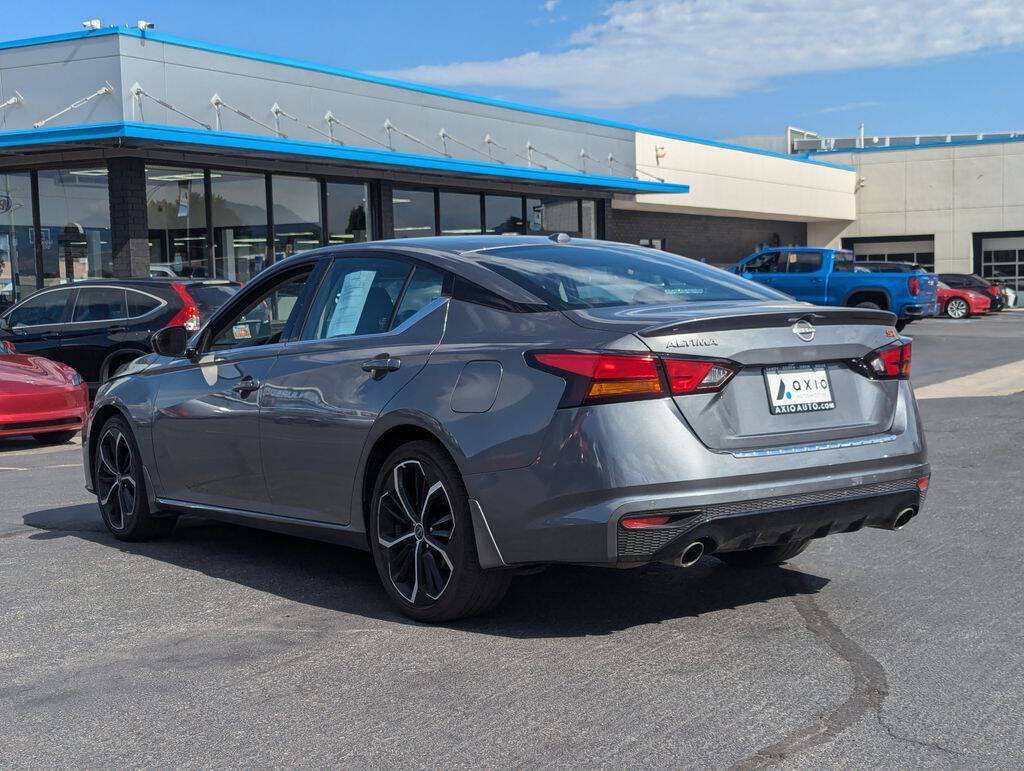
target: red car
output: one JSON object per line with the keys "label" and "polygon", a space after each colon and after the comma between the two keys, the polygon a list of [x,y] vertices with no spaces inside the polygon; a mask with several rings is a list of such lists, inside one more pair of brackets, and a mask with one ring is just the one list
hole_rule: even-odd
{"label": "red car", "polygon": [[57,444],[69,441],[81,428],[88,412],[89,402],[88,387],[76,371],[66,365],[37,356],[16,353],[12,345],[5,341],[0,341],[0,437],[30,435],[43,444]]}
{"label": "red car", "polygon": [[949,318],[960,319],[975,315],[988,314],[993,299],[987,294],[970,289],[955,289],[940,281],[938,285],[938,301],[943,311]]}

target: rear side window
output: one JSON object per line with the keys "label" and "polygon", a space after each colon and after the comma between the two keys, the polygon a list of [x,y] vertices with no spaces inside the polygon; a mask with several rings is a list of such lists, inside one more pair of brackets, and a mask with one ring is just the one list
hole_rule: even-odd
{"label": "rear side window", "polygon": [[663,252],[624,245],[615,247],[537,245],[533,246],[500,247],[466,255],[519,285],[554,308],[564,310],[611,306],[747,300],[783,299],[788,297],[769,288],[714,267]]}
{"label": "rear side window", "polygon": [[822,267],[823,255],[819,252],[789,252],[784,254],[788,273],[811,273],[819,271]]}
{"label": "rear side window", "polygon": [[436,271],[421,266],[417,266],[403,294],[392,326],[398,326],[406,321],[431,302],[443,295],[443,275]]}
{"label": "rear side window", "polygon": [[57,324],[62,322],[66,305],[70,295],[67,290],[47,292],[28,299],[9,316],[9,321],[12,326],[23,325],[28,326]]}
{"label": "rear side window", "polygon": [[341,258],[335,260],[315,299],[301,336],[304,341],[387,332],[390,327],[397,303],[411,271],[411,266],[403,262],[390,259]]}
{"label": "rear side window", "polygon": [[127,310],[129,318],[139,317],[151,312],[160,306],[160,301],[149,295],[132,290],[127,290],[126,294],[127,298]]}
{"label": "rear side window", "polygon": [[125,318],[125,290],[118,288],[99,287],[95,288],[80,288],[72,318],[72,322],[83,322],[117,320]]}

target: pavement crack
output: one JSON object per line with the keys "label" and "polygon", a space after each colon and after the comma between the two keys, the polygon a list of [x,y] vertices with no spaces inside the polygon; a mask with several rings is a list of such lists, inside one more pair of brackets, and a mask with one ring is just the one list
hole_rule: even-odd
{"label": "pavement crack", "polygon": [[837,706],[815,716],[810,723],[792,732],[780,740],[757,751],[754,755],[732,766],[736,770],[758,769],[773,766],[803,751],[829,742],[871,712],[881,721],[880,709],[888,693],[887,680],[883,666],[863,648],[843,632],[824,609],[816,603],[806,586],[794,587],[795,594],[791,599],[807,630],[820,639],[851,667],[855,684],[849,697]]}
{"label": "pavement crack", "polygon": [[880,711],[877,715],[877,722],[889,737],[895,741],[916,746],[943,754],[950,757],[959,757],[963,754],[935,742],[929,742],[916,739],[897,733],[883,718]]}

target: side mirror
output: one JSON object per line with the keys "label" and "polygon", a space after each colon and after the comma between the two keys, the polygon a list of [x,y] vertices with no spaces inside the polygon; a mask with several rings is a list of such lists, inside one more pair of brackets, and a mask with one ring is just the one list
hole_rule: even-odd
{"label": "side mirror", "polygon": [[154,351],[162,356],[177,358],[185,356],[188,339],[187,330],[182,326],[173,326],[160,329],[151,336],[151,345]]}

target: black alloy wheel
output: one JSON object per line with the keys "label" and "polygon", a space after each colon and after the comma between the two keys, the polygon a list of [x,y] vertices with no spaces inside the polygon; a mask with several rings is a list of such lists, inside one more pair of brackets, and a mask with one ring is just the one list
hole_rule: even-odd
{"label": "black alloy wheel", "polygon": [[173,528],[178,517],[174,514],[155,516],[149,505],[138,447],[127,422],[121,417],[115,417],[102,424],[93,459],[94,485],[103,521],[108,530],[119,540],[136,541],[168,534]]}
{"label": "black alloy wheel", "polygon": [[431,441],[417,440],[398,447],[385,461],[378,474],[371,501],[368,529],[371,550],[378,573],[388,595],[404,614],[419,621],[430,622],[448,621],[486,612],[498,604],[506,592],[510,581],[510,572],[502,569],[482,569],[479,564],[468,495],[457,466],[441,446]]}

